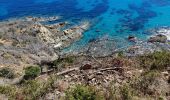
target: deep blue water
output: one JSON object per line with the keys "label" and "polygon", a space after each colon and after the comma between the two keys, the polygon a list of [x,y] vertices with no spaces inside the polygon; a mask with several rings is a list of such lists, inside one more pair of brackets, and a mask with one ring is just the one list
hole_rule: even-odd
{"label": "deep blue water", "polygon": [[144,31],[151,28],[162,26],[170,26],[170,0],[0,0],[0,20],[4,20],[6,19],[27,16],[48,16],[59,15],[63,17],[63,20],[67,20],[73,22],[78,22],[83,20],[87,20],[91,22],[92,24],[91,28],[86,32],[84,34],[83,38],[79,41],[76,42],[71,45],[69,49],[71,48],[72,49],[86,45],[88,42],[97,38],[106,37],[113,38],[116,42],[118,47],[124,46],[129,44],[127,40],[126,39],[128,35],[134,35],[138,37],[140,39],[146,39],[146,38],[151,35],[142,31]]}

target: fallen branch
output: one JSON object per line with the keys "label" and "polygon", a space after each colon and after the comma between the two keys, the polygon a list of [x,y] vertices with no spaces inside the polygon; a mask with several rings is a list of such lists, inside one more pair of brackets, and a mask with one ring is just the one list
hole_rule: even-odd
{"label": "fallen branch", "polygon": [[115,67],[113,68],[106,68],[98,70],[98,72],[106,71],[111,70],[118,70],[122,69],[121,70],[124,68],[120,67]]}
{"label": "fallen branch", "polygon": [[58,72],[56,75],[58,76],[67,74],[71,72],[79,70],[79,67],[74,67],[76,68],[73,68],[66,70],[62,72]]}
{"label": "fallen branch", "polygon": [[[80,68],[78,67],[74,67],[76,68],[72,68],[61,72],[59,72],[56,74],[57,76],[64,75],[70,73],[74,71],[80,70]],[[122,69],[120,70],[124,69],[120,67],[115,67],[113,68],[108,68],[100,69],[95,72],[92,73],[94,74],[100,72],[111,70],[118,70]]]}
{"label": "fallen branch", "polygon": [[93,72],[87,74],[95,74],[101,72],[112,70],[117,70],[115,71],[119,70],[123,70],[123,68],[119,67],[114,67],[110,68],[111,67],[107,68],[99,69]]}

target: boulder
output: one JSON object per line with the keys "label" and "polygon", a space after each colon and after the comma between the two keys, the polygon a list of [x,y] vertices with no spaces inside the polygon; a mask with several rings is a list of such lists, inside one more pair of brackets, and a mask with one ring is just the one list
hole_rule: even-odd
{"label": "boulder", "polygon": [[128,41],[132,42],[136,42],[136,40],[137,40],[135,36],[130,35],[129,37],[128,35]]}
{"label": "boulder", "polygon": [[168,82],[170,85],[170,75],[168,78]]}
{"label": "boulder", "polygon": [[80,68],[80,70],[87,70],[92,68],[92,66],[90,62],[84,62]]}
{"label": "boulder", "polygon": [[167,37],[165,35],[159,34],[158,35],[150,37],[148,41],[148,42],[155,43],[153,42],[166,43],[167,41]]}
{"label": "boulder", "polygon": [[140,48],[137,46],[132,46],[128,48],[127,51],[129,53],[133,54]]}
{"label": "boulder", "polygon": [[170,75],[170,67],[168,67],[167,70]]}

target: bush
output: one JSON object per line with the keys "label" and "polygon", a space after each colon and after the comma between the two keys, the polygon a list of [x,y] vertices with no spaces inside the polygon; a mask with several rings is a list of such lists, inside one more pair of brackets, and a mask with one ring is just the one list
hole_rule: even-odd
{"label": "bush", "polygon": [[41,84],[34,80],[27,80],[29,81],[25,81],[22,85],[23,85],[22,93],[23,92],[25,99],[32,100],[36,100],[37,97],[38,99],[38,92],[40,89]]}
{"label": "bush", "polygon": [[23,100],[27,99],[25,100],[36,100],[41,97],[43,96],[51,90],[53,90],[54,86],[52,85],[54,85],[54,81],[56,80],[55,76],[50,76],[50,78],[48,78],[48,80],[44,82],[40,82],[35,80],[25,80],[22,85],[22,92],[24,96],[25,99]]}
{"label": "bush", "polygon": [[0,86],[0,94],[3,94],[7,96],[9,100],[13,100],[16,96],[16,88],[11,86]]}
{"label": "bush", "polygon": [[144,95],[154,95],[157,93],[155,92],[159,92],[156,90],[160,90],[161,92],[160,88],[157,88],[161,86],[161,76],[159,72],[154,70],[150,71],[144,73],[139,77],[131,83],[132,87],[137,91],[140,93],[142,93]]}
{"label": "bush", "polygon": [[38,66],[29,66],[31,67],[27,67],[25,70],[25,74],[24,78],[27,80],[28,79],[32,79],[38,76],[38,74],[39,76],[41,72],[41,68]]}
{"label": "bush", "polygon": [[123,51],[119,51],[117,54],[117,56],[121,58],[124,57],[124,52]]}
{"label": "bush", "polygon": [[56,66],[62,63],[69,63],[70,64],[74,62],[75,58],[75,57],[70,56],[65,58],[60,58],[54,61],[53,62],[54,65]]}
{"label": "bush", "polygon": [[135,96],[133,88],[127,83],[123,84],[119,86],[115,85],[115,83],[113,84],[112,82],[111,85],[107,90],[106,93],[107,94],[106,98],[108,98],[105,100],[133,100],[133,96]]}
{"label": "bush", "polygon": [[73,88],[66,92],[66,95],[65,100],[104,100],[102,95],[100,94],[102,93],[97,92],[93,87],[81,85],[78,85],[74,88]]}
{"label": "bush", "polygon": [[133,96],[132,89],[129,85],[123,85],[121,88],[121,92],[120,90],[121,94],[121,98],[124,100],[132,100]]}
{"label": "bush", "polygon": [[159,51],[155,52],[151,54],[150,54],[140,57],[140,59],[139,59],[141,63],[140,63],[142,67],[152,70],[165,70],[169,65],[170,67],[170,52],[166,51],[157,52]]}
{"label": "bush", "polygon": [[0,69],[0,77],[3,77],[11,79],[15,77],[14,73],[8,68],[4,68]]}

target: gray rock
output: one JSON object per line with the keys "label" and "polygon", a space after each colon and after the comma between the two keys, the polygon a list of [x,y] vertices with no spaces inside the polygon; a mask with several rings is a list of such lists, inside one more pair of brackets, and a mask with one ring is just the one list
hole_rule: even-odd
{"label": "gray rock", "polygon": [[158,35],[150,37],[148,41],[148,42],[155,43],[153,42],[166,43],[167,41],[167,37],[165,35],[159,34]]}
{"label": "gray rock", "polygon": [[138,39],[134,36],[130,35],[129,37],[128,35],[128,41],[132,42],[136,42],[137,40]]}

